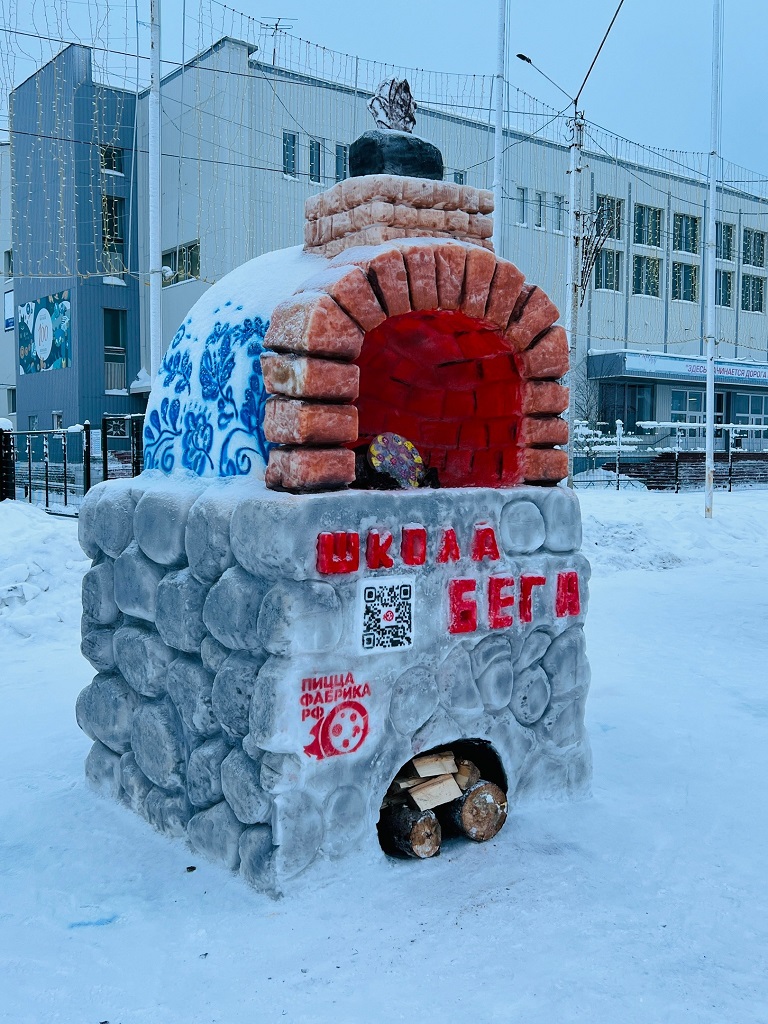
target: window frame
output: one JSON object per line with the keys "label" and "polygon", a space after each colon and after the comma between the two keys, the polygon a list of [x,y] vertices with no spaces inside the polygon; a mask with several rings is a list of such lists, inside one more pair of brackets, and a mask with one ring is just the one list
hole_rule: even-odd
{"label": "window frame", "polygon": [[[661,299],[661,287],[663,271],[663,261],[661,257],[638,254],[633,254],[633,266],[632,291],[633,295],[641,295]],[[649,290],[646,282],[654,280],[649,271],[651,264],[655,264],[656,274],[656,291]],[[641,288],[636,287],[638,280],[638,268],[642,268],[640,272]]]}
{"label": "window frame", "polygon": [[[623,251],[605,247],[600,250],[595,261],[594,290],[613,292],[623,292],[622,281]],[[609,262],[613,265],[608,267]]]}
{"label": "window frame", "polygon": [[[765,312],[765,284],[766,278],[760,275],[743,274],[741,282],[741,310],[745,312],[757,313],[761,314]],[[747,298],[747,304],[744,303]]]}
{"label": "window frame", "polygon": [[309,181],[319,185],[322,181],[322,144],[321,140],[314,138],[309,138]]}
{"label": "window frame", "polygon": [[599,236],[616,240],[622,240],[623,199],[605,194],[596,195],[596,231]]}
{"label": "window frame", "polygon": [[[742,233],[742,265],[747,266],[765,269],[765,233],[756,229],[744,227]],[[756,259],[756,250],[759,250],[759,263]]]}
{"label": "window frame", "polygon": [[[200,279],[200,240],[196,239],[163,252],[161,262],[162,267],[169,267],[173,274],[169,277],[162,276],[162,287],[168,287],[188,281]],[[182,271],[178,270],[181,263]]]}
{"label": "window frame", "polygon": [[335,182],[346,180],[349,176],[349,146],[341,143],[336,143],[335,148]]}
{"label": "window frame", "polygon": [[672,267],[671,300],[676,301],[695,303],[699,302],[699,268],[698,264],[674,261]]}
{"label": "window frame", "polygon": [[[661,248],[663,209],[645,204],[635,203],[633,223],[633,244],[646,246],[658,249]],[[650,241],[653,237],[656,241]]]}
{"label": "window frame", "polygon": [[[126,356],[127,310],[111,307],[103,307],[103,330],[104,388],[105,392],[110,391],[121,391],[127,389],[127,360]],[[118,324],[117,337],[110,336],[108,345],[108,321],[114,321]],[[115,340],[120,341],[118,345],[114,344]]]}
{"label": "window frame", "polygon": [[546,226],[546,193],[537,189],[534,193],[534,228],[541,230],[545,230]]}
{"label": "window frame", "polygon": [[121,176],[124,176],[124,150],[120,147],[110,144],[103,144],[99,146],[99,152],[100,170],[104,173]]}
{"label": "window frame", "polygon": [[516,188],[515,204],[516,202],[516,218],[515,223],[520,226],[527,226],[527,203],[528,199],[527,192],[527,187],[519,185]]}
{"label": "window frame", "polygon": [[105,273],[111,276],[122,277],[127,268],[125,260],[125,214],[126,198],[102,191],[102,263]]}
{"label": "window frame", "polygon": [[[733,286],[733,271],[716,268],[715,273],[715,305],[724,308],[732,308]],[[728,282],[725,291],[728,302],[722,301],[723,297],[723,283]]]}
{"label": "window frame", "polygon": [[673,251],[688,253],[692,255],[698,255],[700,246],[700,218],[692,214],[680,212],[675,212],[673,216]]}
{"label": "window frame", "polygon": [[283,176],[293,179],[298,179],[299,158],[298,160],[298,133],[284,129],[283,132]]}
{"label": "window frame", "polygon": [[565,220],[564,216],[566,204],[565,196],[560,194],[555,194],[553,197],[554,223],[553,232],[564,234],[565,230],[564,226]]}
{"label": "window frame", "polygon": [[[728,262],[733,262],[734,258],[734,248],[735,226],[732,222],[716,221],[716,258]],[[726,247],[725,241],[727,237],[728,243]],[[728,255],[724,255],[727,250]]]}

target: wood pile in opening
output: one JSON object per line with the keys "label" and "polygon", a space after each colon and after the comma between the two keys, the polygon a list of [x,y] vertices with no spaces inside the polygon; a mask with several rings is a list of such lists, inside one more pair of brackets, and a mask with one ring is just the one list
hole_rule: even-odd
{"label": "wood pile in opening", "polygon": [[424,859],[437,855],[443,835],[462,835],[476,842],[488,841],[498,833],[507,818],[507,794],[495,783],[482,779],[479,768],[469,759],[456,759],[452,751],[446,750],[415,757],[397,775],[384,798],[379,825],[379,835],[385,852]]}

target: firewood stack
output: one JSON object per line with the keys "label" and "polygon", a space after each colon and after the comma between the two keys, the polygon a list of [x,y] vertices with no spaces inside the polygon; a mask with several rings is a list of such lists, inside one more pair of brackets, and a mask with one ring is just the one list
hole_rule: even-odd
{"label": "firewood stack", "polygon": [[387,853],[425,859],[438,854],[443,836],[461,835],[477,842],[484,842],[494,837],[502,827],[507,817],[507,795],[496,783],[481,779],[480,771],[471,760],[455,758],[451,750],[415,757],[395,778],[384,799],[378,828],[382,846]]}

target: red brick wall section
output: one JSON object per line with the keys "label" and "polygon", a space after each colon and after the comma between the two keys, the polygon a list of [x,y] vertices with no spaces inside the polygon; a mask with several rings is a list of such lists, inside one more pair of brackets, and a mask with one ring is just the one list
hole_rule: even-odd
{"label": "red brick wall section", "polygon": [[264,422],[267,439],[281,446],[271,451],[265,479],[268,487],[298,492],[342,487],[354,481],[354,446],[386,430],[400,432],[415,444],[444,486],[510,486],[520,483],[554,484],[567,474],[567,453],[554,446],[567,443],[567,425],[560,415],[568,405],[568,391],[557,382],[569,369],[565,331],[554,325],[559,311],[539,288],[526,284],[518,268],[481,247],[459,242],[413,241],[345,251],[329,263],[328,268],[274,310],[262,358],[265,385],[270,395]]}

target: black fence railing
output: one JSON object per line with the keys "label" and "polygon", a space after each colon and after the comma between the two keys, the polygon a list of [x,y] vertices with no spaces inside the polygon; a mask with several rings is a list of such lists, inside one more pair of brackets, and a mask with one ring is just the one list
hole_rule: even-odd
{"label": "black fence railing", "polygon": [[57,514],[77,515],[83,498],[92,485],[102,480],[140,475],[143,461],[143,414],[104,414],[99,430],[95,430],[90,423],[48,430],[16,431],[0,429],[0,499],[24,500]]}

